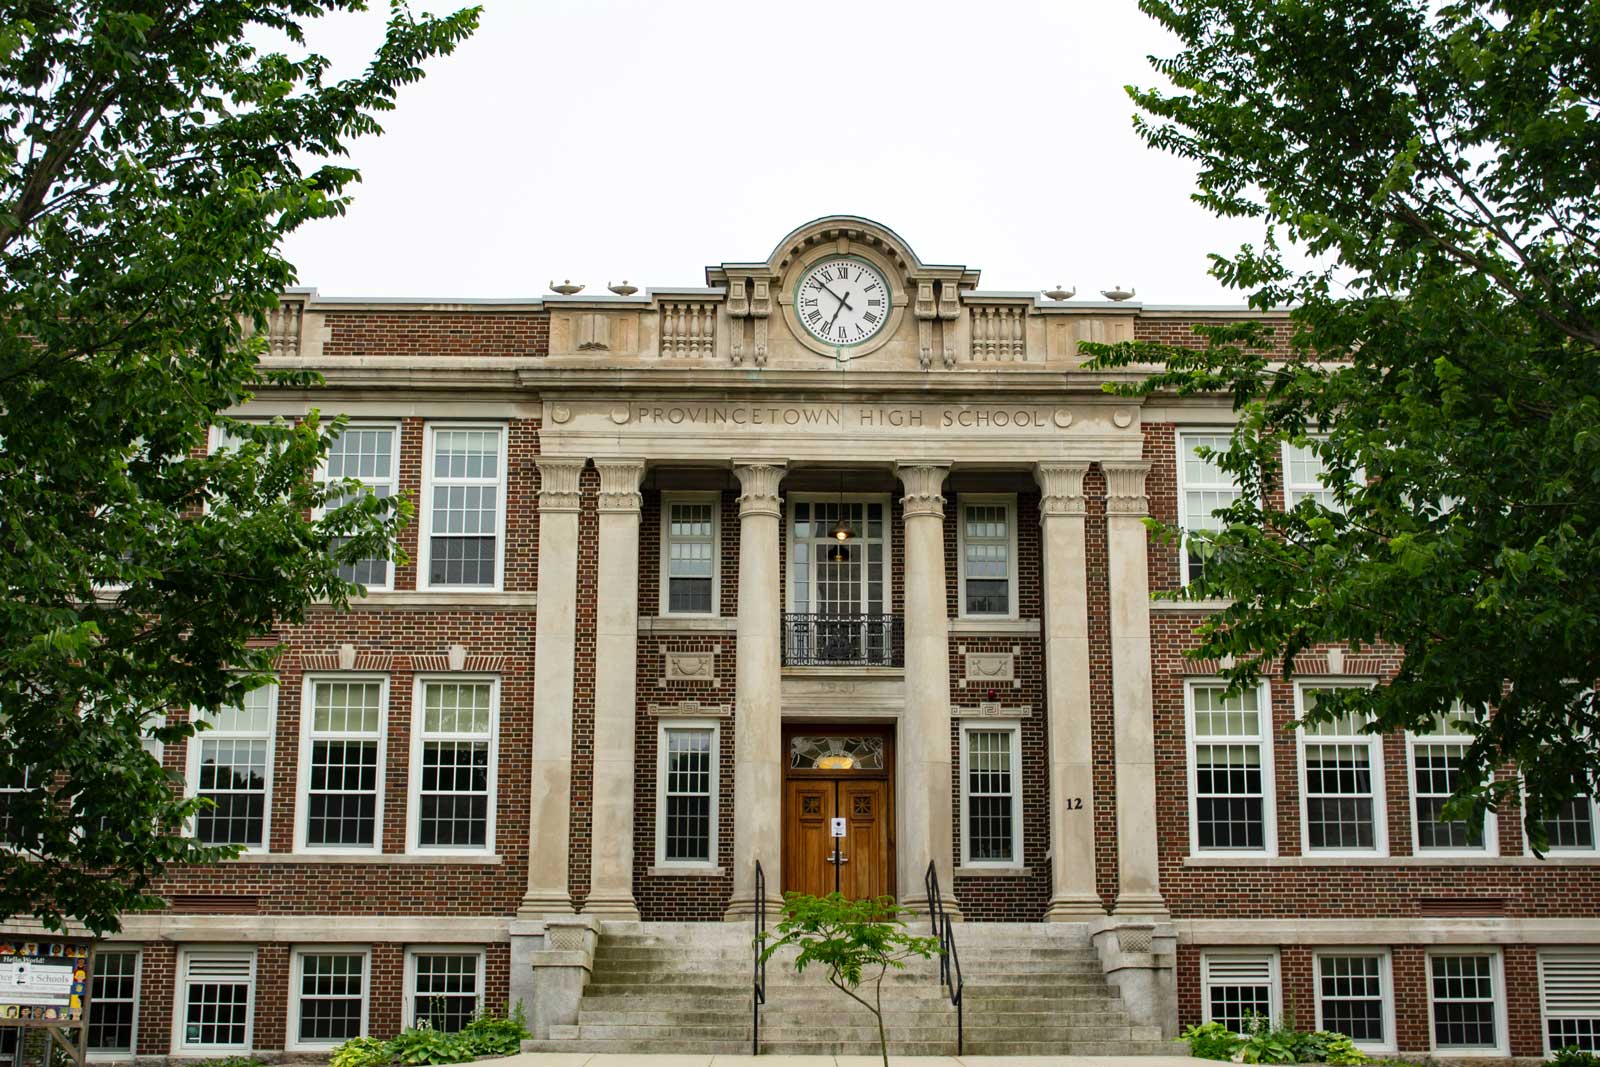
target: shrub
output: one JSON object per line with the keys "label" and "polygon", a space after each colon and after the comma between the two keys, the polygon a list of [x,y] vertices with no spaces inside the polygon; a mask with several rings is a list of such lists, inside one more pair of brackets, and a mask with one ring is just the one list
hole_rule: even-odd
{"label": "shrub", "polygon": [[1178,1040],[1188,1042],[1191,1057],[1216,1060],[1231,1060],[1235,1051],[1243,1044],[1243,1040],[1224,1025],[1214,1021],[1191,1026],[1183,1031]]}
{"label": "shrub", "polygon": [[452,1064],[470,1061],[475,1056],[466,1043],[459,1035],[440,1032],[428,1026],[417,1026],[403,1031],[387,1043],[392,1061],[405,1067],[418,1067],[422,1065]]}
{"label": "shrub", "polygon": [[[521,1051],[521,1042],[532,1037],[526,1026],[524,1014],[520,1002],[510,1016],[479,1015],[458,1033],[446,1033],[434,1029],[424,1020],[387,1041],[369,1037],[351,1039],[332,1050],[329,1067],[411,1067],[468,1062],[479,1057],[513,1056]],[[231,1064],[218,1060],[216,1067],[265,1067],[258,1062]]]}
{"label": "shrub", "polygon": [[1282,1024],[1274,1028],[1265,1016],[1256,1015],[1249,1018],[1250,1031],[1237,1051],[1237,1058],[1244,1063],[1285,1064],[1300,1062],[1296,1056],[1296,1047],[1304,1035],[1293,1029],[1292,1024]]}
{"label": "shrub", "polygon": [[522,1042],[532,1037],[526,1026],[522,1005],[519,1001],[509,1017],[487,1014],[481,1015],[466,1026],[459,1037],[474,1056],[508,1056],[520,1053]]}
{"label": "shrub", "polygon": [[1600,1067],[1600,1057],[1593,1052],[1584,1050],[1576,1046],[1566,1046],[1555,1051],[1552,1062],[1558,1067]]}
{"label": "shrub", "polygon": [[330,1067],[385,1067],[393,1061],[388,1042],[372,1037],[359,1037],[347,1041],[333,1050],[330,1059]]}

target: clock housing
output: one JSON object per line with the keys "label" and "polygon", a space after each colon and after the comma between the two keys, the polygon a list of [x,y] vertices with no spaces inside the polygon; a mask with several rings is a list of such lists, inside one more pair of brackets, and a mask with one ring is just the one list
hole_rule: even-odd
{"label": "clock housing", "polygon": [[885,271],[872,261],[858,255],[831,253],[814,260],[798,270],[792,293],[792,312],[794,325],[803,338],[816,343],[822,350],[835,352],[841,358],[848,358],[845,352],[878,339],[886,330],[895,307],[894,291]]}

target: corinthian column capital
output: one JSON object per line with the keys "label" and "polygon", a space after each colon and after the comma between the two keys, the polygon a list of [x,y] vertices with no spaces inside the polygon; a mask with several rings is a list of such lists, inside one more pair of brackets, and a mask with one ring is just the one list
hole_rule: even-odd
{"label": "corinthian column capital", "polygon": [[642,505],[642,497],[639,491],[645,472],[644,459],[596,459],[595,464],[600,476],[600,490],[598,510],[602,512],[638,512]]}
{"label": "corinthian column capital", "polygon": [[780,460],[736,460],[734,464],[734,475],[739,479],[741,490],[739,498],[740,516],[761,515],[781,517],[779,486],[786,471],[786,463]]}
{"label": "corinthian column capital", "polygon": [[944,515],[944,502],[942,487],[949,472],[950,463],[909,463],[896,465],[895,473],[905,490],[902,500],[905,518],[927,515],[942,519]]}
{"label": "corinthian column capital", "polygon": [[1107,482],[1107,513],[1111,515],[1126,515],[1143,516],[1148,514],[1148,503],[1145,492],[1145,481],[1152,464],[1147,461],[1102,463]]}
{"label": "corinthian column capital", "polygon": [[1083,482],[1088,470],[1088,463],[1040,462],[1034,468],[1034,477],[1042,493],[1041,506],[1041,518],[1056,516],[1083,516],[1086,512],[1086,503],[1083,491]]}
{"label": "corinthian column capital", "polygon": [[541,478],[538,496],[540,511],[545,512],[575,512],[579,510],[580,496],[580,476],[586,462],[585,458],[561,457],[539,457],[536,462]]}

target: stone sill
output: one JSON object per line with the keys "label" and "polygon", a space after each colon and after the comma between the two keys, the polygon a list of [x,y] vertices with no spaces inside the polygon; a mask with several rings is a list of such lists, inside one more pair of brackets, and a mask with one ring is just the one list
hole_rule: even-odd
{"label": "stone sill", "polygon": [[738,619],[733,617],[693,616],[642,616],[638,622],[638,631],[644,633],[736,633]]}
{"label": "stone sill", "polygon": [[505,864],[504,856],[494,854],[441,854],[337,853],[277,853],[251,852],[222,863],[265,864],[310,864],[314,865],[367,864],[500,866]]}
{"label": "stone sill", "polygon": [[1041,629],[1040,619],[1034,618],[1020,619],[952,618],[948,620],[948,631],[953,633],[979,635],[984,634],[1038,634]]}
{"label": "stone sill", "polygon": [[[479,592],[432,590],[400,590],[385,592],[371,592],[365,597],[351,597],[348,608],[353,611],[369,610],[413,610],[437,608],[518,610],[534,611],[537,606],[537,592]],[[319,608],[331,610],[329,605],[320,603]]]}
{"label": "stone sill", "polygon": [[701,877],[708,878],[725,876],[727,870],[722,867],[690,867],[652,866],[645,871],[648,877]]}
{"label": "stone sill", "polygon": [[1233,602],[1230,598],[1216,599],[1184,600],[1151,600],[1149,607],[1152,612],[1205,613],[1217,612],[1231,606]]}
{"label": "stone sill", "polygon": [[1485,866],[1600,866],[1600,855],[1580,856],[1552,856],[1542,860],[1529,856],[1412,856],[1337,857],[1293,856],[1275,857],[1184,857],[1183,866],[1196,868],[1219,867],[1263,868],[1344,867],[1462,867]]}
{"label": "stone sill", "polygon": [[1033,869],[1029,867],[1000,867],[959,867],[954,869],[952,877],[959,878],[977,877],[994,878],[1027,877],[1033,875]]}
{"label": "stone sill", "polygon": [[867,677],[900,678],[904,676],[904,667],[884,667],[841,665],[814,665],[810,666],[786,666],[781,668],[782,677],[834,677],[839,676],[856,678]]}

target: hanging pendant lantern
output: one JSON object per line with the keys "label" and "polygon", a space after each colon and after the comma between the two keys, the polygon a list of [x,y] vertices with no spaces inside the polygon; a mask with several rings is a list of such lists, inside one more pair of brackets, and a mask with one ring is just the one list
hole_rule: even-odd
{"label": "hanging pendant lantern", "polygon": [[[837,541],[842,543],[850,540],[855,537],[855,532],[847,522],[845,503],[843,499],[843,476],[841,473],[838,507],[839,515],[838,519],[830,531],[830,535]],[[849,557],[847,549],[841,558],[836,560],[831,551],[829,557],[830,562],[847,561]]]}

